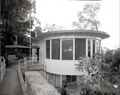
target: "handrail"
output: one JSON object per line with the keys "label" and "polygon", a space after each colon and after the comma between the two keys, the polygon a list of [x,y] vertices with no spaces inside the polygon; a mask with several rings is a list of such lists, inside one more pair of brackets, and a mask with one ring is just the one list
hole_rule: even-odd
{"label": "handrail", "polygon": [[26,57],[28,58],[20,59],[18,62],[19,65],[17,66],[21,69],[26,70],[33,70],[31,69],[36,70],[41,69],[45,70],[45,65],[43,63],[39,62],[37,62],[37,63],[30,59],[34,58],[36,57]]}
{"label": "handrail", "polygon": [[[28,71],[35,70],[39,70],[39,67],[41,70],[41,66],[42,67],[44,70],[44,66],[43,64],[38,63],[38,64],[33,62],[32,58],[36,58],[34,57],[26,57],[26,58],[18,60],[18,72],[20,81],[23,94],[23,95],[27,95],[29,94],[25,91],[27,91],[27,87],[26,86],[24,83],[24,78],[23,80],[22,72],[26,71],[27,70]],[[40,65],[43,65],[43,67],[42,66]],[[22,70],[23,70],[24,71],[22,71]]]}
{"label": "handrail", "polygon": [[24,81],[21,70],[19,69],[21,68],[18,68],[18,72],[19,80],[20,82],[23,95],[28,95],[27,90],[27,88],[24,82]]}

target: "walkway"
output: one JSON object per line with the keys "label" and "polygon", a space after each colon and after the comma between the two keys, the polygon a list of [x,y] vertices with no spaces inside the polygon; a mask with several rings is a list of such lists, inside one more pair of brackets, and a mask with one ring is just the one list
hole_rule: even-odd
{"label": "walkway", "polygon": [[17,65],[13,65],[9,67],[6,69],[6,70],[3,81],[0,83],[0,95],[22,95],[22,91],[20,85],[20,83],[18,77],[17,69]]}

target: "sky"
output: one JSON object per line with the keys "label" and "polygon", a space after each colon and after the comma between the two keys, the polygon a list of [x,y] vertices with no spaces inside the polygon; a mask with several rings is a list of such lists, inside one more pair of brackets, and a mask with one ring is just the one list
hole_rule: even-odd
{"label": "sky", "polygon": [[106,47],[110,49],[114,49],[118,48],[120,41],[120,31],[119,26],[120,18],[119,20],[120,14],[120,6],[119,8],[120,3],[119,0],[110,0],[92,1],[83,1],[75,0],[77,1],[71,0],[36,0],[36,11],[37,13],[35,14],[37,18],[41,21],[41,26],[44,27],[47,23],[50,24],[62,25],[65,26],[65,29],[72,29],[73,27],[72,22],[78,20],[77,15],[78,12],[82,11],[83,8],[86,3],[93,3],[91,4],[98,2],[100,3],[100,7],[101,7],[97,14],[97,19],[101,22],[101,26],[99,28],[100,32],[101,31],[107,32],[110,36],[109,38],[102,40],[102,47]]}

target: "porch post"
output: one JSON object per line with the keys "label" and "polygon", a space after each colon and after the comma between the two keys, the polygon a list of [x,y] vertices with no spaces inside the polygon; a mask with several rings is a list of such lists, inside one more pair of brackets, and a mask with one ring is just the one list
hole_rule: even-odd
{"label": "porch post", "polygon": [[86,37],[86,57],[88,57],[88,39]]}
{"label": "porch post", "polygon": [[73,60],[75,60],[75,36],[73,39]]}
{"label": "porch post", "polygon": [[60,60],[62,60],[62,38],[60,38]]}
{"label": "porch post", "polygon": [[90,54],[92,59],[93,55],[93,40],[91,38],[90,43],[91,49],[90,50],[91,54]]}
{"label": "porch post", "polygon": [[60,87],[62,87],[62,75],[60,75]]}

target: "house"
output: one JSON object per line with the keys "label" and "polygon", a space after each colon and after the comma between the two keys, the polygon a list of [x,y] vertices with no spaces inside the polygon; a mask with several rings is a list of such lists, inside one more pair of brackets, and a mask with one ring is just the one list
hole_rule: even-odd
{"label": "house", "polygon": [[[50,83],[54,85],[54,86],[61,87],[63,82],[63,81],[67,81],[67,83],[73,83],[78,81],[78,76],[82,75],[82,72],[76,70],[75,68],[75,64],[78,63],[79,58],[82,57],[94,57],[95,53],[101,53],[101,40],[109,37],[110,36],[106,33],[101,31],[87,30],[59,30],[61,31],[56,31],[41,33],[39,33],[38,37],[33,39],[32,45],[35,46],[39,47],[39,49],[37,48],[32,49],[32,57],[34,61],[39,61],[39,64],[44,64],[46,73],[46,77]],[[35,58],[38,57],[39,57],[39,59]]]}

